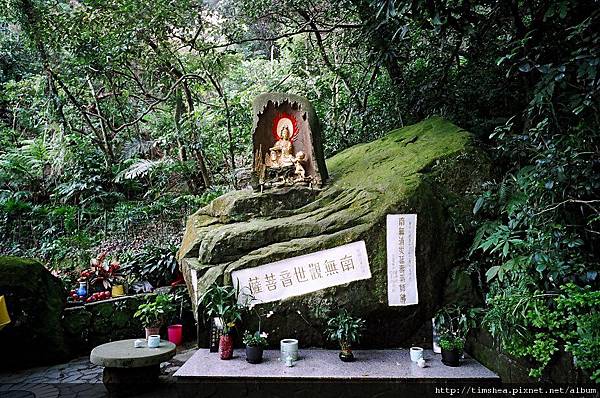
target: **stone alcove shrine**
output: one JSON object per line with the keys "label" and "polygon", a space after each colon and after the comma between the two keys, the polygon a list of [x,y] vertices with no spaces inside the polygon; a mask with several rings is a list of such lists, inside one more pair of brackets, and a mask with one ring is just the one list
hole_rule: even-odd
{"label": "stone alcove shrine", "polygon": [[[270,151],[281,138],[282,128],[287,127],[289,134],[289,139],[292,143],[292,155],[296,155],[302,152],[304,157],[302,163],[306,177],[302,182],[312,186],[321,187],[326,181],[328,177],[325,161],[319,120],[313,107],[307,99],[296,95],[277,93],[266,93],[257,97],[253,104],[253,148],[254,160],[253,165],[254,187],[262,186],[269,177],[265,175],[265,170],[271,169],[270,158]],[[283,179],[281,185],[293,185],[299,181],[283,183]]]}

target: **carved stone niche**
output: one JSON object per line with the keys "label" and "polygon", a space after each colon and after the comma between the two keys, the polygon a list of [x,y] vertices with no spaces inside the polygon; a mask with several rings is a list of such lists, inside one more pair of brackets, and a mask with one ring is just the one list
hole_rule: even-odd
{"label": "carved stone niche", "polygon": [[[301,185],[320,187],[325,183],[328,177],[324,155],[320,124],[314,108],[307,99],[297,95],[280,93],[265,93],[257,97],[253,103],[253,152],[254,156],[252,185],[254,189],[272,188],[284,186]],[[287,158],[287,163],[283,165],[278,165],[277,155],[282,153],[271,149],[275,147],[279,148],[282,132],[284,126],[288,128],[289,138],[292,144],[291,152]],[[300,177],[301,173],[297,168],[298,164],[302,166],[304,177]]]}

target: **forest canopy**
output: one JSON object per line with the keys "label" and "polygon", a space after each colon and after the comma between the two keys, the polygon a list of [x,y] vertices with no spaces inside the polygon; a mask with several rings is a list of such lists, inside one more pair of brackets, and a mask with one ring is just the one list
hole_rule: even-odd
{"label": "forest canopy", "polygon": [[313,103],[322,122],[327,157],[358,143],[371,141],[391,130],[437,114],[474,133],[494,161],[496,178],[486,183],[483,194],[472,206],[478,222],[471,252],[464,259],[486,295],[485,327],[511,352],[532,359],[532,376],[543,377],[545,368],[563,347],[577,357],[577,365],[594,380],[600,381],[600,298],[598,268],[600,224],[598,190],[600,186],[599,116],[600,6],[593,0],[411,1],[377,0],[212,0],[0,0],[0,253],[39,257],[60,275],[86,265],[101,250],[111,250],[132,262],[165,264],[172,269],[184,217],[219,194],[239,186],[245,167],[251,166],[251,101],[260,93],[274,91],[302,94]]}

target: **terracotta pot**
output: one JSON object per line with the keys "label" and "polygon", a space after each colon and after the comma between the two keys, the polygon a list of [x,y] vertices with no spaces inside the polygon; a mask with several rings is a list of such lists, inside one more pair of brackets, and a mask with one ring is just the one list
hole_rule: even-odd
{"label": "terracotta pot", "polygon": [[246,346],[246,360],[248,363],[255,364],[261,363],[263,358],[263,347],[259,346]]}
{"label": "terracotta pot", "polygon": [[147,340],[150,335],[160,335],[160,328],[152,327],[154,328],[145,328],[145,334]]}
{"label": "terracotta pot", "polygon": [[447,366],[453,367],[457,367],[460,366],[461,351],[457,349],[450,350],[446,350],[442,348],[441,355],[442,353],[442,363]]}
{"label": "terracotta pot", "polygon": [[221,337],[220,335],[219,346],[219,351],[220,359],[225,360],[231,359],[233,356],[233,337],[230,335],[222,335]]}

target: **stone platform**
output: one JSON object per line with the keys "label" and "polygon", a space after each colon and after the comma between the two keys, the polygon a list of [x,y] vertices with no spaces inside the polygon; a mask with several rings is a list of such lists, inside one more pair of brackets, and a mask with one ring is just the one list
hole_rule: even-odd
{"label": "stone platform", "polygon": [[243,397],[277,397],[286,396],[293,397],[308,394],[321,397],[327,396],[344,397],[398,397],[398,394],[422,393],[424,388],[429,389],[449,384],[471,382],[480,385],[493,385],[501,383],[499,377],[472,358],[467,357],[461,363],[461,367],[449,367],[441,364],[441,355],[426,350],[424,356],[427,362],[427,368],[420,368],[410,361],[409,353],[406,349],[388,350],[355,350],[356,362],[344,363],[338,357],[338,351],[318,349],[300,349],[299,359],[291,368],[279,361],[279,350],[265,350],[263,363],[255,365],[245,362],[245,350],[241,349],[235,351],[233,360],[220,360],[218,354],[210,352],[206,349],[199,349],[174,375],[177,380],[178,396],[183,397],[199,397],[220,396]]}

